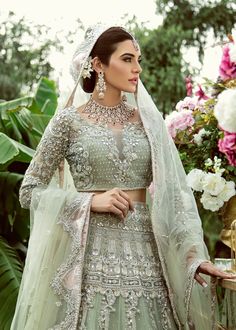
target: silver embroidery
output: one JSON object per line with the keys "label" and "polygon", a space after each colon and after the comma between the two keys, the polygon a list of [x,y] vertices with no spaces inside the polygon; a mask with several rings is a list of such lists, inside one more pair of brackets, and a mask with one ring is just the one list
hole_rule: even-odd
{"label": "silver embroidery", "polygon": [[[141,298],[147,309],[152,329],[161,329],[165,330],[175,329],[165,281],[163,277],[154,237],[152,232],[149,212],[143,203],[136,204],[134,213],[130,213],[123,223],[119,218],[112,214],[91,213],[89,234],[84,263],[82,298],[80,310],[78,329],[86,329],[86,323],[88,314],[92,312],[95,307],[94,302],[100,299],[100,304],[96,306],[96,315],[98,315],[98,329],[111,329],[113,325],[110,320],[112,316],[116,311],[117,301],[121,298],[125,306],[125,320],[124,329],[138,329],[136,323],[142,312],[139,306]],[[158,326],[156,319],[158,310],[160,313]],[[156,311],[155,304],[159,305]],[[100,295],[101,298],[95,298]],[[132,230],[135,226],[136,230]]]}
{"label": "silver embroidery", "polygon": [[[122,143],[123,147],[121,156],[117,147],[114,135],[110,128],[103,124],[95,124],[84,119],[74,108],[74,129],[73,138],[71,143],[73,151],[69,150],[67,157],[68,162],[71,166],[72,173],[78,190],[89,189],[89,190],[110,189],[116,186],[132,189],[144,188],[149,186],[152,179],[152,175],[150,157],[150,147],[144,129],[140,123],[126,123],[122,131],[123,138]],[[78,153],[83,154],[82,159],[78,156],[75,164],[75,159],[71,154],[77,155]],[[78,173],[81,171],[80,175],[87,179],[87,187],[84,180],[80,180]],[[79,150],[75,141],[79,141]]]}
{"label": "silver embroidery", "polygon": [[[68,232],[72,239],[71,248],[71,252],[63,264],[60,265],[50,284],[56,295],[58,295],[60,299],[66,301],[66,310],[65,319],[48,330],[76,329],[78,316],[78,311],[81,301],[82,270],[81,266],[83,263],[85,247],[85,243],[82,235],[87,231],[89,216],[88,218],[88,213],[90,210],[90,205],[92,194],[88,193],[80,193],[78,197],[73,202],[66,206],[64,211],[59,218],[58,224],[61,224],[66,232]],[[56,306],[59,306],[58,301]]]}
{"label": "silver embroidery", "polygon": [[26,172],[20,191],[20,199],[22,207],[29,208],[30,204],[32,191],[35,187],[48,185],[54,173],[64,158],[68,161],[75,186],[78,191],[87,190],[107,190],[117,186],[121,188],[132,189],[145,188],[150,185],[152,178],[150,155],[150,147],[144,130],[141,124],[133,123],[128,123],[124,126],[123,133],[123,157],[122,161],[119,156],[119,151],[116,145],[112,131],[102,125],[97,125],[91,124],[82,118],[77,112],[76,108],[72,106],[61,111],[52,119],[45,132],[37,148],[35,155]]}
{"label": "silver embroidery", "polygon": [[20,191],[20,200],[22,207],[29,208],[30,206],[32,190],[38,186],[44,186],[48,185],[54,173],[65,156],[69,141],[69,134],[70,128],[71,118],[69,114],[70,108],[60,111],[57,116],[53,117],[46,129],[44,134],[36,150],[36,152],[25,174]]}

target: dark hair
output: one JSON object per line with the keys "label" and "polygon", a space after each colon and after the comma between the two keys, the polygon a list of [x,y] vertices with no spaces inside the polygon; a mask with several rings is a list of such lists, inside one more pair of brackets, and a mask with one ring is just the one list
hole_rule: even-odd
{"label": "dark hair", "polygon": [[[127,40],[133,40],[133,38],[131,34],[130,34],[122,28],[120,27],[111,27],[101,34],[97,41],[96,42],[90,54],[92,58],[96,57],[97,56],[103,64],[107,65],[109,64],[110,58],[113,53],[116,50],[117,46],[116,48],[117,43]],[[82,86],[84,91],[88,93],[92,93],[94,89],[96,81],[96,73],[97,72],[93,71],[90,78],[84,78],[83,81]]]}

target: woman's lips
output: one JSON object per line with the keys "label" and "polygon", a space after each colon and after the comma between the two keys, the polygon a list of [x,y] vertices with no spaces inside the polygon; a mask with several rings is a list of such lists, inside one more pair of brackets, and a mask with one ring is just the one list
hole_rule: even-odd
{"label": "woman's lips", "polygon": [[129,80],[132,84],[137,85],[138,81],[138,79],[136,78],[132,78],[134,79],[129,79]]}

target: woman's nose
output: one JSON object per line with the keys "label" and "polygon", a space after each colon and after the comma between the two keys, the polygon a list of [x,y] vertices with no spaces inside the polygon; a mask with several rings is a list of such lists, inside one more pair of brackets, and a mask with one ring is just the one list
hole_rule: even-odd
{"label": "woman's nose", "polygon": [[133,69],[133,71],[140,74],[142,72],[142,68],[140,64],[138,62],[137,64]]}

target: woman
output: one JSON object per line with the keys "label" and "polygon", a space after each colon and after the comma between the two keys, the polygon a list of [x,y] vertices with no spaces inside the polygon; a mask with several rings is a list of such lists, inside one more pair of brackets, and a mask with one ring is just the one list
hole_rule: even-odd
{"label": "woman", "polygon": [[[33,224],[25,268],[15,313],[11,329],[138,329],[210,329],[214,327],[214,312],[211,308],[212,298],[208,279],[199,275],[200,273],[227,278],[232,276],[216,269],[210,262],[202,237],[202,230],[193,196],[185,182],[185,174],[174,145],[167,133],[163,120],[139,79],[141,54],[138,43],[131,34],[120,27],[107,28],[101,25],[97,25],[87,32],[85,39],[78,48],[73,58],[72,73],[77,83],[66,108],[57,113],[49,124],[26,173],[20,191],[20,200],[23,207],[30,207]],[[154,189],[153,199],[148,208],[146,192],[152,181]],[[82,90],[91,95],[85,103],[80,104],[85,95]],[[59,182],[54,174],[59,167]],[[127,93],[129,104],[124,99],[123,92]],[[194,278],[201,284],[193,286]],[[78,102],[73,100],[76,93]]]}

